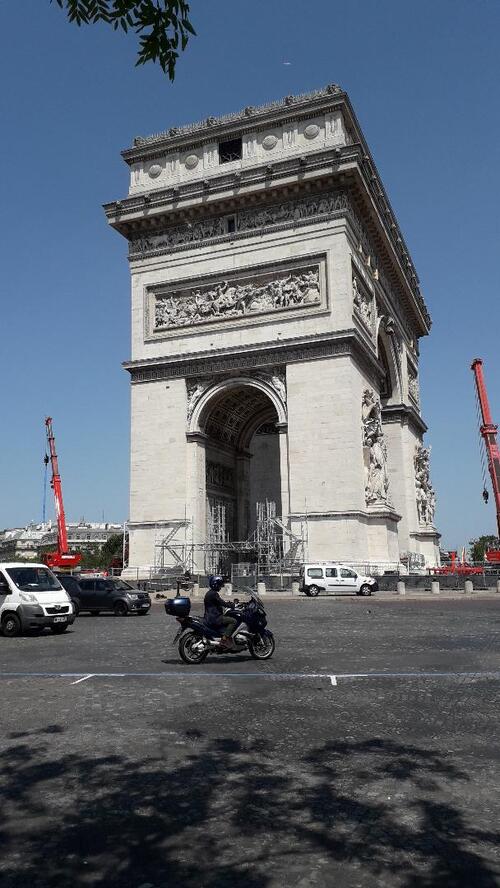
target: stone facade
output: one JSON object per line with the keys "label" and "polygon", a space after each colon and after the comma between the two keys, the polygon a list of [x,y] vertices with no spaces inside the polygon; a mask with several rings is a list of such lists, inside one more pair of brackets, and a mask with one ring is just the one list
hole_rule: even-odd
{"label": "stone facade", "polygon": [[255,531],[257,515],[275,515],[297,536],[307,524],[308,558],[396,564],[402,559],[436,564],[439,556],[427,475],[425,525],[422,521],[422,463],[415,463],[426,427],[421,417],[418,378],[418,339],[430,331],[430,319],[409,254],[346,93],[335,86],[313,93],[136,140],[123,154],[132,174],[128,198],[104,206],[110,224],[128,239],[132,284],[132,355],[126,366],[132,381],[130,565],[145,568],[155,564],[155,542],[177,527],[185,541],[201,545],[209,540],[245,540]]}

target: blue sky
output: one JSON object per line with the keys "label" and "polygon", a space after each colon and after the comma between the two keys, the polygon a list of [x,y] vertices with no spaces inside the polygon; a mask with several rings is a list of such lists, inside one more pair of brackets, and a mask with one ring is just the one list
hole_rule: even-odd
{"label": "blue sky", "polygon": [[445,546],[460,546],[473,536],[496,531],[492,506],[484,507],[470,361],[483,356],[493,415],[500,421],[498,358],[499,139],[500,5],[494,0],[349,0],[251,0],[191,0],[192,18],[198,33],[180,62],[173,86],[157,67],[135,68],[135,39],[100,27],[77,29],[50,0],[4,0],[0,6],[1,143],[2,193],[1,240],[3,438],[0,461],[0,528],[41,518],[45,414],[53,415],[68,519],[123,520],[128,511],[129,383],[120,363],[129,357],[129,283],[125,241],[107,227],[100,204],[125,195],[129,178],[119,153],[135,136],[337,82],[349,93],[412,254],[434,322],[431,335],[421,343],[421,381],[424,417],[429,426],[427,442],[432,444],[432,472],[438,496],[437,522]]}

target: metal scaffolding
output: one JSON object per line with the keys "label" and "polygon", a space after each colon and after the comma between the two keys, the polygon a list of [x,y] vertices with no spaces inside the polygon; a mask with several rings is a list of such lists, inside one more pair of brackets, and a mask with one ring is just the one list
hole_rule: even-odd
{"label": "metal scaffolding", "polygon": [[161,574],[189,572],[193,574],[230,573],[232,565],[244,563],[250,567],[259,575],[290,573],[298,572],[299,565],[307,559],[307,520],[302,520],[299,533],[291,530],[283,518],[275,515],[272,508],[266,508],[266,504],[258,504],[262,507],[258,513],[256,530],[247,540],[213,539],[206,542],[198,542],[191,540],[178,541],[174,540],[180,530],[189,526],[189,521],[168,522],[168,531],[157,538],[155,545],[155,569]]}

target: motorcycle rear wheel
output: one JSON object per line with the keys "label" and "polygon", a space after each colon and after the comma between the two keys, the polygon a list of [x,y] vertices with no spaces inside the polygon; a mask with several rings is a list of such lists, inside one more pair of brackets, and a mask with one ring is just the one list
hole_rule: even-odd
{"label": "motorcycle rear wheel", "polygon": [[189,632],[184,634],[179,641],[179,653],[181,658],[186,664],[191,665],[199,664],[204,661],[209,651],[205,647],[195,650],[193,648],[195,644],[201,642],[200,636],[193,632]]}
{"label": "motorcycle rear wheel", "polygon": [[263,660],[271,658],[275,650],[275,642],[274,637],[271,632],[267,632],[258,638],[257,642],[251,641],[249,640],[248,644],[249,652],[254,659]]}

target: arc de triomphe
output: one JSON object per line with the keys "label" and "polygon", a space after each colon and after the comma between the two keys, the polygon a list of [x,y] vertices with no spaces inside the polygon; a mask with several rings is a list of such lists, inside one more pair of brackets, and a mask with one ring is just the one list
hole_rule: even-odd
{"label": "arc de triomphe", "polygon": [[346,92],[333,85],[312,94],[293,97],[138,139],[122,154],[131,171],[128,197],[104,206],[110,224],[128,239],[132,284],[132,354],[125,366],[131,377],[130,567],[148,567],[157,563],[158,540],[169,536],[198,545],[250,538],[262,518],[277,516],[281,525],[299,537],[306,523],[308,560],[439,563],[438,536],[433,523],[435,505],[419,397],[419,338],[429,333],[430,319],[410,255]]}

